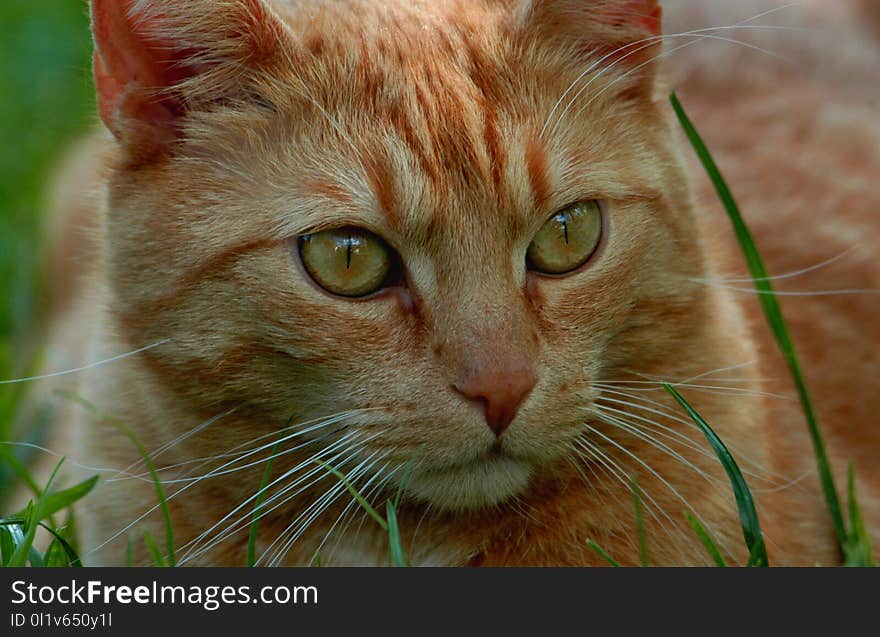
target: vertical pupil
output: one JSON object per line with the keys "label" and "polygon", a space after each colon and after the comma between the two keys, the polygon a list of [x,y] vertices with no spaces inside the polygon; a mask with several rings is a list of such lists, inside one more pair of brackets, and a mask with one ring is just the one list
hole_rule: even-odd
{"label": "vertical pupil", "polygon": [[352,236],[348,235],[346,243],[346,249],[347,247],[346,256],[346,268],[350,270],[351,264],[352,246],[353,240]]}
{"label": "vertical pupil", "polygon": [[566,246],[569,244],[568,225],[568,213],[563,213],[558,216],[558,221],[562,226],[563,235]]}

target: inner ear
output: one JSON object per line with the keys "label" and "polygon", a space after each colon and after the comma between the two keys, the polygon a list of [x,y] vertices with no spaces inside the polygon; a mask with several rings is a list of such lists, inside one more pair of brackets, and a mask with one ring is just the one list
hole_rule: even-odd
{"label": "inner ear", "polygon": [[658,50],[662,45],[662,8],[657,0],[531,0],[520,22],[523,36],[531,40],[539,47],[548,47],[556,51],[567,63],[586,68],[596,68],[598,72],[614,67],[618,80],[615,84],[616,93],[622,100],[640,102],[653,100]]}
{"label": "inner ear", "polygon": [[663,10],[658,0],[631,0],[623,10],[623,14],[619,19],[619,26],[625,26],[629,24],[638,31],[648,36],[658,36],[662,34],[662,20]]}
{"label": "inner ear", "polygon": [[181,120],[187,111],[236,95],[244,99],[248,94],[248,80],[261,72],[274,60],[281,58],[287,35],[283,22],[260,0],[231,0],[221,3],[205,0],[91,0],[92,25],[95,42],[94,70],[100,116],[120,142],[143,151],[162,149],[177,137]]}
{"label": "inner ear", "polygon": [[662,8],[657,0],[597,0],[590,2],[583,0],[530,0],[522,22],[526,29],[538,32],[545,38],[592,45],[623,46],[662,35]]}
{"label": "inner ear", "polygon": [[105,123],[118,139],[123,140],[138,132],[154,134],[164,139],[171,134],[175,119],[183,113],[181,99],[168,90],[192,76],[195,72],[187,72],[185,51],[152,35],[150,21],[134,11],[136,4],[134,0],[92,0],[92,27],[95,40],[94,71],[100,115]]}

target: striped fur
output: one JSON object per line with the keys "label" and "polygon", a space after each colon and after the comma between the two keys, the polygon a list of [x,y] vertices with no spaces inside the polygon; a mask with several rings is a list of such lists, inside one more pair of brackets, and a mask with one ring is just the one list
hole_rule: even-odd
{"label": "striped fur", "polygon": [[[771,352],[750,327],[751,308],[734,291],[700,283],[729,271],[731,249],[693,199],[656,76],[659,44],[627,46],[651,38],[659,29],[658,3],[647,0],[429,0],[265,2],[261,0],[93,2],[100,114],[116,138],[102,219],[90,358],[170,339],[168,343],[85,375],[79,392],[132,427],[152,450],[221,413],[229,414],[165,452],[163,465],[216,455],[295,423],[352,411],[330,441],[356,431],[355,460],[376,457],[399,472],[385,487],[393,495],[408,465],[401,521],[416,564],[593,564],[599,561],[584,542],[592,537],[625,563],[637,560],[630,494],[596,457],[586,463],[571,451],[582,436],[638,477],[656,515],[648,520],[655,563],[702,563],[706,560],[680,512],[688,503],[736,558],[742,558],[735,508],[726,488],[699,479],[724,480],[715,460],[689,447],[675,448],[685,462],[594,416],[601,381],[690,378],[758,359],[776,373]],[[306,280],[290,241],[301,234],[352,223],[384,236],[406,265],[406,283],[366,302],[329,298]],[[761,383],[748,382],[744,392],[697,393],[692,400],[720,434],[769,475],[791,475],[810,454],[795,411],[757,395]],[[575,276],[551,280],[526,272],[524,251],[547,217],[567,204],[584,199],[604,200],[609,224],[600,257]],[[449,389],[456,374],[479,358],[490,365],[512,350],[533,360],[538,383],[499,445],[476,408]],[[263,467],[203,481],[170,501],[180,543],[191,541],[255,492]],[[803,516],[784,499],[765,513],[775,560],[797,562],[834,559],[827,523],[813,505]],[[151,485],[128,481],[103,486],[104,495],[86,501],[85,546],[98,546],[150,507]],[[137,459],[133,450],[101,424],[79,415],[79,456],[104,466],[124,466]],[[355,528],[341,535],[329,562],[381,563],[386,553],[380,533]],[[343,497],[320,516],[285,553],[284,563],[308,563],[348,501]],[[267,517],[262,526],[264,548],[308,505],[335,484],[328,477]],[[192,559],[193,563],[241,564],[245,532]],[[786,524],[804,529],[796,552],[783,547]],[[95,559],[119,562],[123,541],[104,545]],[[307,450],[278,458],[277,475],[308,457]],[[718,104],[718,95],[694,98],[698,115]],[[785,208],[804,209],[792,192]],[[660,391],[649,396],[671,411]],[[813,486],[801,497],[818,502]],[[581,96],[567,89],[590,83]]]}

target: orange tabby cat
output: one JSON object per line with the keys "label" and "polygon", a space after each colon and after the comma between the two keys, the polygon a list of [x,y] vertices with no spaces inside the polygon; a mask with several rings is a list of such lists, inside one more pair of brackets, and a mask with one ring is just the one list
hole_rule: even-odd
{"label": "orange tabby cat", "polygon": [[[694,196],[681,157],[689,157],[665,101],[671,82],[658,80],[661,58],[740,199],[774,274],[794,272],[843,256],[812,271],[778,281],[781,290],[853,292],[783,299],[839,473],[854,459],[868,527],[880,533],[878,298],[880,131],[877,120],[876,43],[847,15],[803,8],[756,17],[769,3],[669,2],[666,43],[661,40],[661,8],[653,0],[227,0],[92,0],[99,113],[113,136],[91,150],[97,206],[78,205],[83,219],[99,214],[99,247],[86,293],[62,316],[59,339],[82,344],[85,363],[114,359],[82,373],[75,391],[103,414],[73,406],[66,427],[79,462],[116,470],[83,503],[79,523],[91,563],[120,563],[129,529],[164,533],[153,487],[132,444],[111,423],[127,424],[153,454],[169,495],[179,563],[241,565],[265,463],[275,456],[263,502],[257,555],[264,564],[387,564],[387,538],[327,467],[335,467],[377,507],[398,495],[403,543],[414,565],[590,565],[604,562],[586,543],[591,538],[625,565],[640,559],[630,480],[639,480],[653,564],[705,564],[709,560],[683,513],[699,517],[732,561],[746,560],[734,499],[722,469],[703,437],[659,385],[674,381],[734,452],[757,498],[772,564],[837,563],[834,535],[815,475],[811,444],[781,358],[767,334],[728,223],[700,167],[690,163]],[[802,31],[760,28],[769,24],[797,25]]]}

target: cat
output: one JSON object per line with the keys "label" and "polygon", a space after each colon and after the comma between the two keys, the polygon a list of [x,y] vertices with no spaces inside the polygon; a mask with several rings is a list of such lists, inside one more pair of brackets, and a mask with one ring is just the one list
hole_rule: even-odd
{"label": "cat", "polygon": [[[650,561],[660,566],[711,563],[684,514],[700,520],[733,564],[747,561],[736,506],[723,469],[702,435],[660,384],[672,381],[731,448],[756,496],[772,564],[836,564],[840,558],[816,474],[809,434],[719,202],[675,123],[666,96],[674,85],[729,179],[774,274],[810,272],[777,281],[781,290],[864,290],[782,299],[824,427],[839,488],[852,459],[868,528],[880,533],[880,412],[877,308],[880,150],[876,84],[866,82],[879,59],[876,38],[849,14],[830,18],[825,4],[761,15],[768,3],[665,3],[668,34],[721,25],[732,28],[660,38],[664,16],[656,0],[132,1],[91,0],[98,110],[108,132],[76,156],[84,175],[69,192],[61,227],[92,226],[94,241],[78,253],[83,283],[64,297],[53,341],[90,369],[77,374],[59,431],[77,462],[113,470],[80,505],[78,521],[88,564],[122,564],[128,535],[144,528],[165,537],[155,488],[121,422],[151,451],[164,482],[180,565],[242,565],[267,460],[274,455],[261,510],[257,564],[388,564],[388,539],[330,467],[381,511],[394,499],[404,548],[414,565],[603,565],[590,540],[627,566],[641,562],[633,490],[641,495]],[[759,29],[769,21],[806,30]],[[69,257],[59,257],[59,278],[71,269]],[[148,560],[138,540],[135,562]]]}

